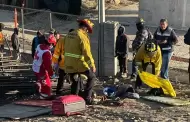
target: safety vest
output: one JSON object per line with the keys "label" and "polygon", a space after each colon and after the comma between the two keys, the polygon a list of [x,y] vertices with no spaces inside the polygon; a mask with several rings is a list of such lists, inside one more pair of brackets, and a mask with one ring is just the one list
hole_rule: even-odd
{"label": "safety vest", "polygon": [[4,44],[4,37],[2,32],[0,32],[0,45]]}
{"label": "safety vest", "polygon": [[43,60],[42,58],[44,53],[49,51],[50,52],[47,48],[47,50],[42,50],[40,49],[40,45],[38,45],[34,56],[34,59],[32,68],[34,72],[39,73],[40,72],[40,68],[42,64]]}
{"label": "safety vest", "polygon": [[171,52],[173,48],[172,44],[171,35],[171,34],[173,30],[172,28],[168,27],[162,34],[159,27],[157,30],[156,35],[156,40],[167,40],[167,43],[165,44],[159,44],[160,47],[162,52]]}

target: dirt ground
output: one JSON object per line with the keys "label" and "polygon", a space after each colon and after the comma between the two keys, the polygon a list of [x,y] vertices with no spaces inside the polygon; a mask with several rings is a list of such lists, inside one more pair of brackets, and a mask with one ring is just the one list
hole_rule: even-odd
{"label": "dirt ground", "polygon": [[[51,115],[51,114],[33,118],[16,121],[14,122],[74,122],[72,121],[81,122],[189,122],[190,120],[190,107],[188,106],[177,106],[179,107],[170,106],[153,102],[150,102],[143,99],[133,100],[135,99],[124,99],[122,105],[115,105],[111,102],[107,102],[103,104],[100,104],[91,106],[87,106],[86,112],[82,112],[83,115],[77,115],[68,117],[62,116],[55,116]],[[183,99],[190,100],[190,95],[189,84],[183,84],[172,82],[174,83],[172,83],[177,93],[177,98]],[[141,94],[142,94],[149,89],[145,86],[141,92]],[[128,80],[122,80],[121,82],[133,84],[133,82],[129,82]],[[108,79],[107,82],[109,84],[114,81]],[[3,121],[6,122],[12,122],[10,121]]]}

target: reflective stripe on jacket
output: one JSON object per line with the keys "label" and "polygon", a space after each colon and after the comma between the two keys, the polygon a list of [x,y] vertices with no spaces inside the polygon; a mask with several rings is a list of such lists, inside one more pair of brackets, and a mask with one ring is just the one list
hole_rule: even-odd
{"label": "reflective stripe on jacket", "polygon": [[72,73],[81,72],[85,72],[85,71],[90,69],[90,67],[95,67],[94,60],[91,53],[90,41],[89,40],[88,34],[84,31],[80,29],[73,31],[69,33],[68,34],[65,38],[64,41],[64,52],[65,62],[64,69],[66,73]]}
{"label": "reflective stripe on jacket", "polygon": [[156,40],[167,40],[167,43],[165,44],[159,44],[160,48],[161,48],[162,52],[169,52],[173,51],[173,43],[177,40],[174,38],[178,38],[177,37],[173,29],[169,27],[164,31],[162,32],[161,33],[160,26],[156,31],[154,35]]}

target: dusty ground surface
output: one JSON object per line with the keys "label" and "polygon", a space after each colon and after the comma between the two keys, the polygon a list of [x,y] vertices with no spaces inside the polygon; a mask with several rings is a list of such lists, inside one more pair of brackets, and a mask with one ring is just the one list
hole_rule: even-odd
{"label": "dusty ground surface", "polygon": [[[190,106],[175,107],[163,105],[158,103],[150,102],[146,101],[142,99],[136,100],[126,99],[124,105],[122,106],[102,105],[88,106],[88,108],[84,114],[84,115],[73,116],[69,117],[57,117],[52,115],[48,115],[22,120],[24,122],[74,122],[72,121],[81,122],[103,122],[107,121],[112,122],[136,122],[140,121],[147,122],[190,122]],[[172,61],[170,66],[171,68],[170,72],[170,76],[172,80],[172,84],[177,92],[177,98],[183,99],[190,100],[190,86],[188,83],[188,75],[187,71],[188,64],[180,62]],[[130,25],[125,27],[131,40],[134,38],[135,31],[134,21],[136,20],[138,11],[138,3],[134,3],[128,7],[122,8],[118,11],[112,11],[111,13],[112,8],[117,8],[112,6],[109,11],[105,11],[110,15],[107,15],[107,20],[117,20],[121,22],[125,22],[125,23]],[[36,30],[39,26],[42,28],[49,28],[49,21],[45,21],[49,16],[46,14],[41,13],[39,14],[45,18],[37,21],[30,20],[26,18],[26,29]],[[188,46],[183,44],[183,36],[184,32],[176,31],[179,33],[180,41],[175,50],[174,54],[183,57],[189,57]],[[67,33],[68,29],[69,29],[75,25],[71,22],[59,20],[54,20],[53,27],[59,30],[63,33]],[[26,37],[30,41],[35,34],[27,34]],[[8,34],[12,33],[9,31],[4,31]],[[154,32],[155,28],[151,28],[152,32]],[[172,70],[175,68],[184,70]],[[131,83],[127,80],[125,80],[125,83]],[[124,14],[122,13],[126,13],[126,17]],[[34,16],[38,18],[39,16]],[[30,47],[27,48],[30,49]]]}
{"label": "dusty ground surface", "polygon": [[[18,121],[14,121],[17,122],[69,122],[74,122],[72,121],[81,122],[142,122],[186,122],[190,121],[190,110],[189,106],[175,107],[147,101],[142,99],[137,100],[129,99],[124,99],[122,105],[115,105],[110,102],[107,102],[103,104],[100,104],[92,106],[88,106],[86,111],[81,113],[84,115],[78,115],[67,117],[63,116],[59,116],[59,117],[51,115],[51,114],[38,117],[31,118]],[[189,88],[190,88],[188,84],[182,84],[174,82],[173,81],[173,85],[176,89],[178,98],[183,99],[190,100],[190,93]],[[122,82],[134,84],[126,80],[122,80]],[[107,83],[109,84],[113,81],[111,80],[107,80]],[[143,94],[147,89],[143,88],[143,92],[140,93]],[[6,122],[10,122],[9,119],[8,121],[4,121]]]}

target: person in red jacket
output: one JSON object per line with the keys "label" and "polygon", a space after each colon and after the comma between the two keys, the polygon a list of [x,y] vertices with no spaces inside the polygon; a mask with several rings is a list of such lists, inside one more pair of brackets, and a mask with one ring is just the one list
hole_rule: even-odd
{"label": "person in red jacket", "polygon": [[42,99],[49,98],[51,95],[51,82],[50,78],[53,74],[52,63],[52,55],[50,49],[51,49],[53,44],[54,44],[56,40],[54,36],[49,35],[45,35],[45,36],[40,37],[40,41],[43,42],[37,46],[36,51],[34,57],[33,64],[32,68],[35,73],[35,74],[37,78],[37,89],[40,95],[40,99]]}

